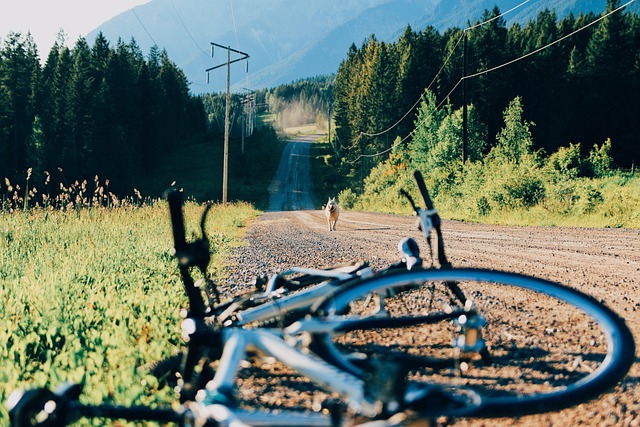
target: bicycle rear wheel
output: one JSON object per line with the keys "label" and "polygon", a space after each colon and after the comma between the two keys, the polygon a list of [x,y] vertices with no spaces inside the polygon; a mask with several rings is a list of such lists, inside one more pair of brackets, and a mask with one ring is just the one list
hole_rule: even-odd
{"label": "bicycle rear wheel", "polygon": [[[409,381],[441,384],[462,394],[471,390],[481,396],[481,403],[462,411],[467,416],[491,417],[514,416],[559,410],[592,399],[618,383],[627,373],[634,360],[635,345],[631,332],[619,316],[599,301],[574,289],[552,282],[518,274],[478,269],[431,269],[389,274],[353,283],[333,291],[314,307],[314,315],[322,321],[341,321],[337,333],[316,333],[312,340],[312,349],[327,360],[363,378],[367,378],[366,356],[387,357],[406,367]],[[445,282],[456,282],[487,322],[481,332],[490,356],[478,362],[479,356],[461,352],[451,345],[456,333],[456,320],[465,314],[445,286]],[[443,406],[423,408],[431,416],[454,416]],[[386,296],[382,310],[371,295]]]}

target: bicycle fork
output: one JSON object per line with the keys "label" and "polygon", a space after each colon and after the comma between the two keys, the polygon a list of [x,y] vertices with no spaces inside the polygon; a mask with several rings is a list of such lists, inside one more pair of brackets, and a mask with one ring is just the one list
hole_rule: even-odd
{"label": "bicycle fork", "polygon": [[382,403],[368,400],[365,395],[365,386],[364,381],[329,364],[313,354],[304,352],[288,344],[278,333],[268,329],[253,330],[237,329],[233,328],[223,331],[225,344],[219,367],[213,379],[207,384],[205,394],[200,397],[204,403],[220,403],[229,397],[229,392],[234,389],[238,371],[250,350],[256,350],[266,355],[271,356],[303,375],[311,379],[318,385],[327,390],[336,392],[345,398],[348,405],[353,411],[368,417],[374,417],[382,411]]}

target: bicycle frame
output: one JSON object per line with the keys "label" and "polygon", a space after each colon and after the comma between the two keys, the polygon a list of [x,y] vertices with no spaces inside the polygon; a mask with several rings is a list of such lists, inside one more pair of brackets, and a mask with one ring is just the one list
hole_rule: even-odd
{"label": "bicycle frame", "polygon": [[[219,316],[223,320],[233,312],[234,319],[233,326],[245,326],[253,322],[264,322],[279,318],[297,309],[308,308],[320,298],[325,295],[332,289],[352,279],[371,277],[375,273],[368,267],[353,273],[345,273],[340,271],[302,268],[296,267],[271,277],[269,284],[263,295],[266,301],[257,306],[234,312],[232,307],[222,312]],[[291,294],[282,296],[274,286],[277,278],[296,273],[328,278],[328,280]]]}
{"label": "bicycle frame", "polygon": [[[351,328],[358,328],[360,321],[369,323],[379,321],[388,323],[390,319],[372,318],[345,318],[341,316],[334,316],[329,320],[307,319],[297,322],[285,330],[274,328],[245,329],[240,327],[229,327],[222,330],[223,350],[215,376],[206,386],[206,392],[199,397],[201,402],[195,410],[200,416],[206,415],[207,417],[224,415],[225,420],[234,419],[256,426],[336,426],[336,413],[331,416],[307,411],[290,411],[280,412],[276,415],[233,410],[226,406],[216,407],[215,401],[221,392],[223,399],[227,399],[226,392],[235,388],[238,374],[248,353],[254,351],[271,357],[309,379],[326,391],[339,394],[348,407],[358,415],[373,418],[380,415],[384,405],[395,405],[399,408],[404,404],[423,398],[432,388],[423,384],[421,388],[408,387],[402,396],[390,396],[388,391],[377,389],[369,384],[361,377],[329,363],[322,358],[306,350],[303,334],[314,333],[327,333],[331,335],[337,335]],[[439,313],[411,319],[411,324],[434,323],[456,318],[467,311],[454,311],[449,313]],[[395,414],[388,420],[378,420],[370,426],[391,426],[405,419],[406,415],[401,412]],[[375,397],[385,395],[384,402]],[[473,407],[480,406],[479,397]],[[388,364],[385,371],[389,371]]]}

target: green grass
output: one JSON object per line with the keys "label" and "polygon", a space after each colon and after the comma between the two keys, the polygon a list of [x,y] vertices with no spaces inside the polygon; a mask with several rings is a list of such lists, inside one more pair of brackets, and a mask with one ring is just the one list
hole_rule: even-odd
{"label": "green grass", "polygon": [[[35,209],[0,215],[0,297],[3,303],[0,321],[0,399],[4,403],[11,391],[23,387],[54,387],[66,381],[86,383],[83,401],[93,403],[109,401],[119,404],[161,404],[173,401],[173,391],[166,387],[160,389],[156,380],[137,367],[167,357],[180,346],[179,311],[187,303],[174,258],[170,255],[172,239],[166,203],[162,201],[149,206],[63,212]],[[260,213],[251,206],[243,203],[224,206],[216,205],[208,218],[206,229],[212,243],[212,274],[221,275],[229,253],[245,232],[245,225]],[[188,237],[196,232],[202,207],[195,203],[186,203],[185,212]],[[0,426],[8,426],[8,415],[3,404],[0,408]]]}

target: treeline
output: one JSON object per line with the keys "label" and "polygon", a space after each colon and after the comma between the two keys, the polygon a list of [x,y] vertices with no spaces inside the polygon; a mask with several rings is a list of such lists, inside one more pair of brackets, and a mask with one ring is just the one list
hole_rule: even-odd
{"label": "treeline", "polygon": [[42,66],[35,43],[29,34],[10,33],[0,46],[0,177],[10,180],[24,180],[28,169],[32,170],[32,182],[43,182],[45,172],[61,183],[92,179],[97,175],[102,179],[110,179],[113,190],[132,192],[131,184],[163,153],[181,143],[206,132],[206,118],[201,98],[190,96],[186,75],[168,58],[167,53],[153,46],[146,58],[134,40],[127,44],[120,40],[112,48],[101,33],[91,47],[84,38],[79,38],[71,50],[58,41],[51,49]]}
{"label": "treeline", "polygon": [[448,102],[455,111],[463,105],[463,87],[466,83],[467,104],[473,106],[476,120],[482,124],[486,142],[482,154],[487,154],[495,144],[495,137],[503,123],[502,113],[513,98],[520,97],[524,106],[524,119],[530,122],[534,148],[551,153],[572,143],[581,145],[584,156],[591,146],[611,139],[611,155],[618,166],[629,167],[640,158],[638,139],[640,132],[640,105],[635,98],[640,91],[640,20],[636,14],[618,11],[599,21],[601,16],[621,6],[618,0],[608,0],[606,12],[601,15],[591,14],[571,15],[559,20],[554,11],[546,10],[525,25],[514,24],[508,28],[497,7],[485,13],[467,29],[453,28],[441,34],[430,26],[419,32],[408,28],[396,42],[386,44],[372,36],[359,47],[352,46],[339,68],[335,82],[335,106],[336,137],[334,145],[342,175],[351,178],[351,187],[355,188],[375,165],[386,158],[397,137],[407,142],[422,124],[413,122],[420,99],[426,87],[434,94],[439,109]]}
{"label": "treeline", "polygon": [[326,129],[331,112],[333,98],[334,76],[318,76],[318,77],[297,81],[293,83],[259,91],[258,95],[268,107],[273,117],[273,122],[276,129],[283,129],[313,123],[321,130]]}
{"label": "treeline", "polygon": [[[241,138],[243,125],[247,134],[249,128],[268,122],[277,130],[281,131],[289,127],[312,124],[316,124],[320,130],[326,129],[328,117],[330,117],[333,100],[334,76],[317,76],[270,88],[230,95],[230,138]],[[226,100],[225,92],[201,95],[207,118],[209,132],[219,137],[223,137]]]}

